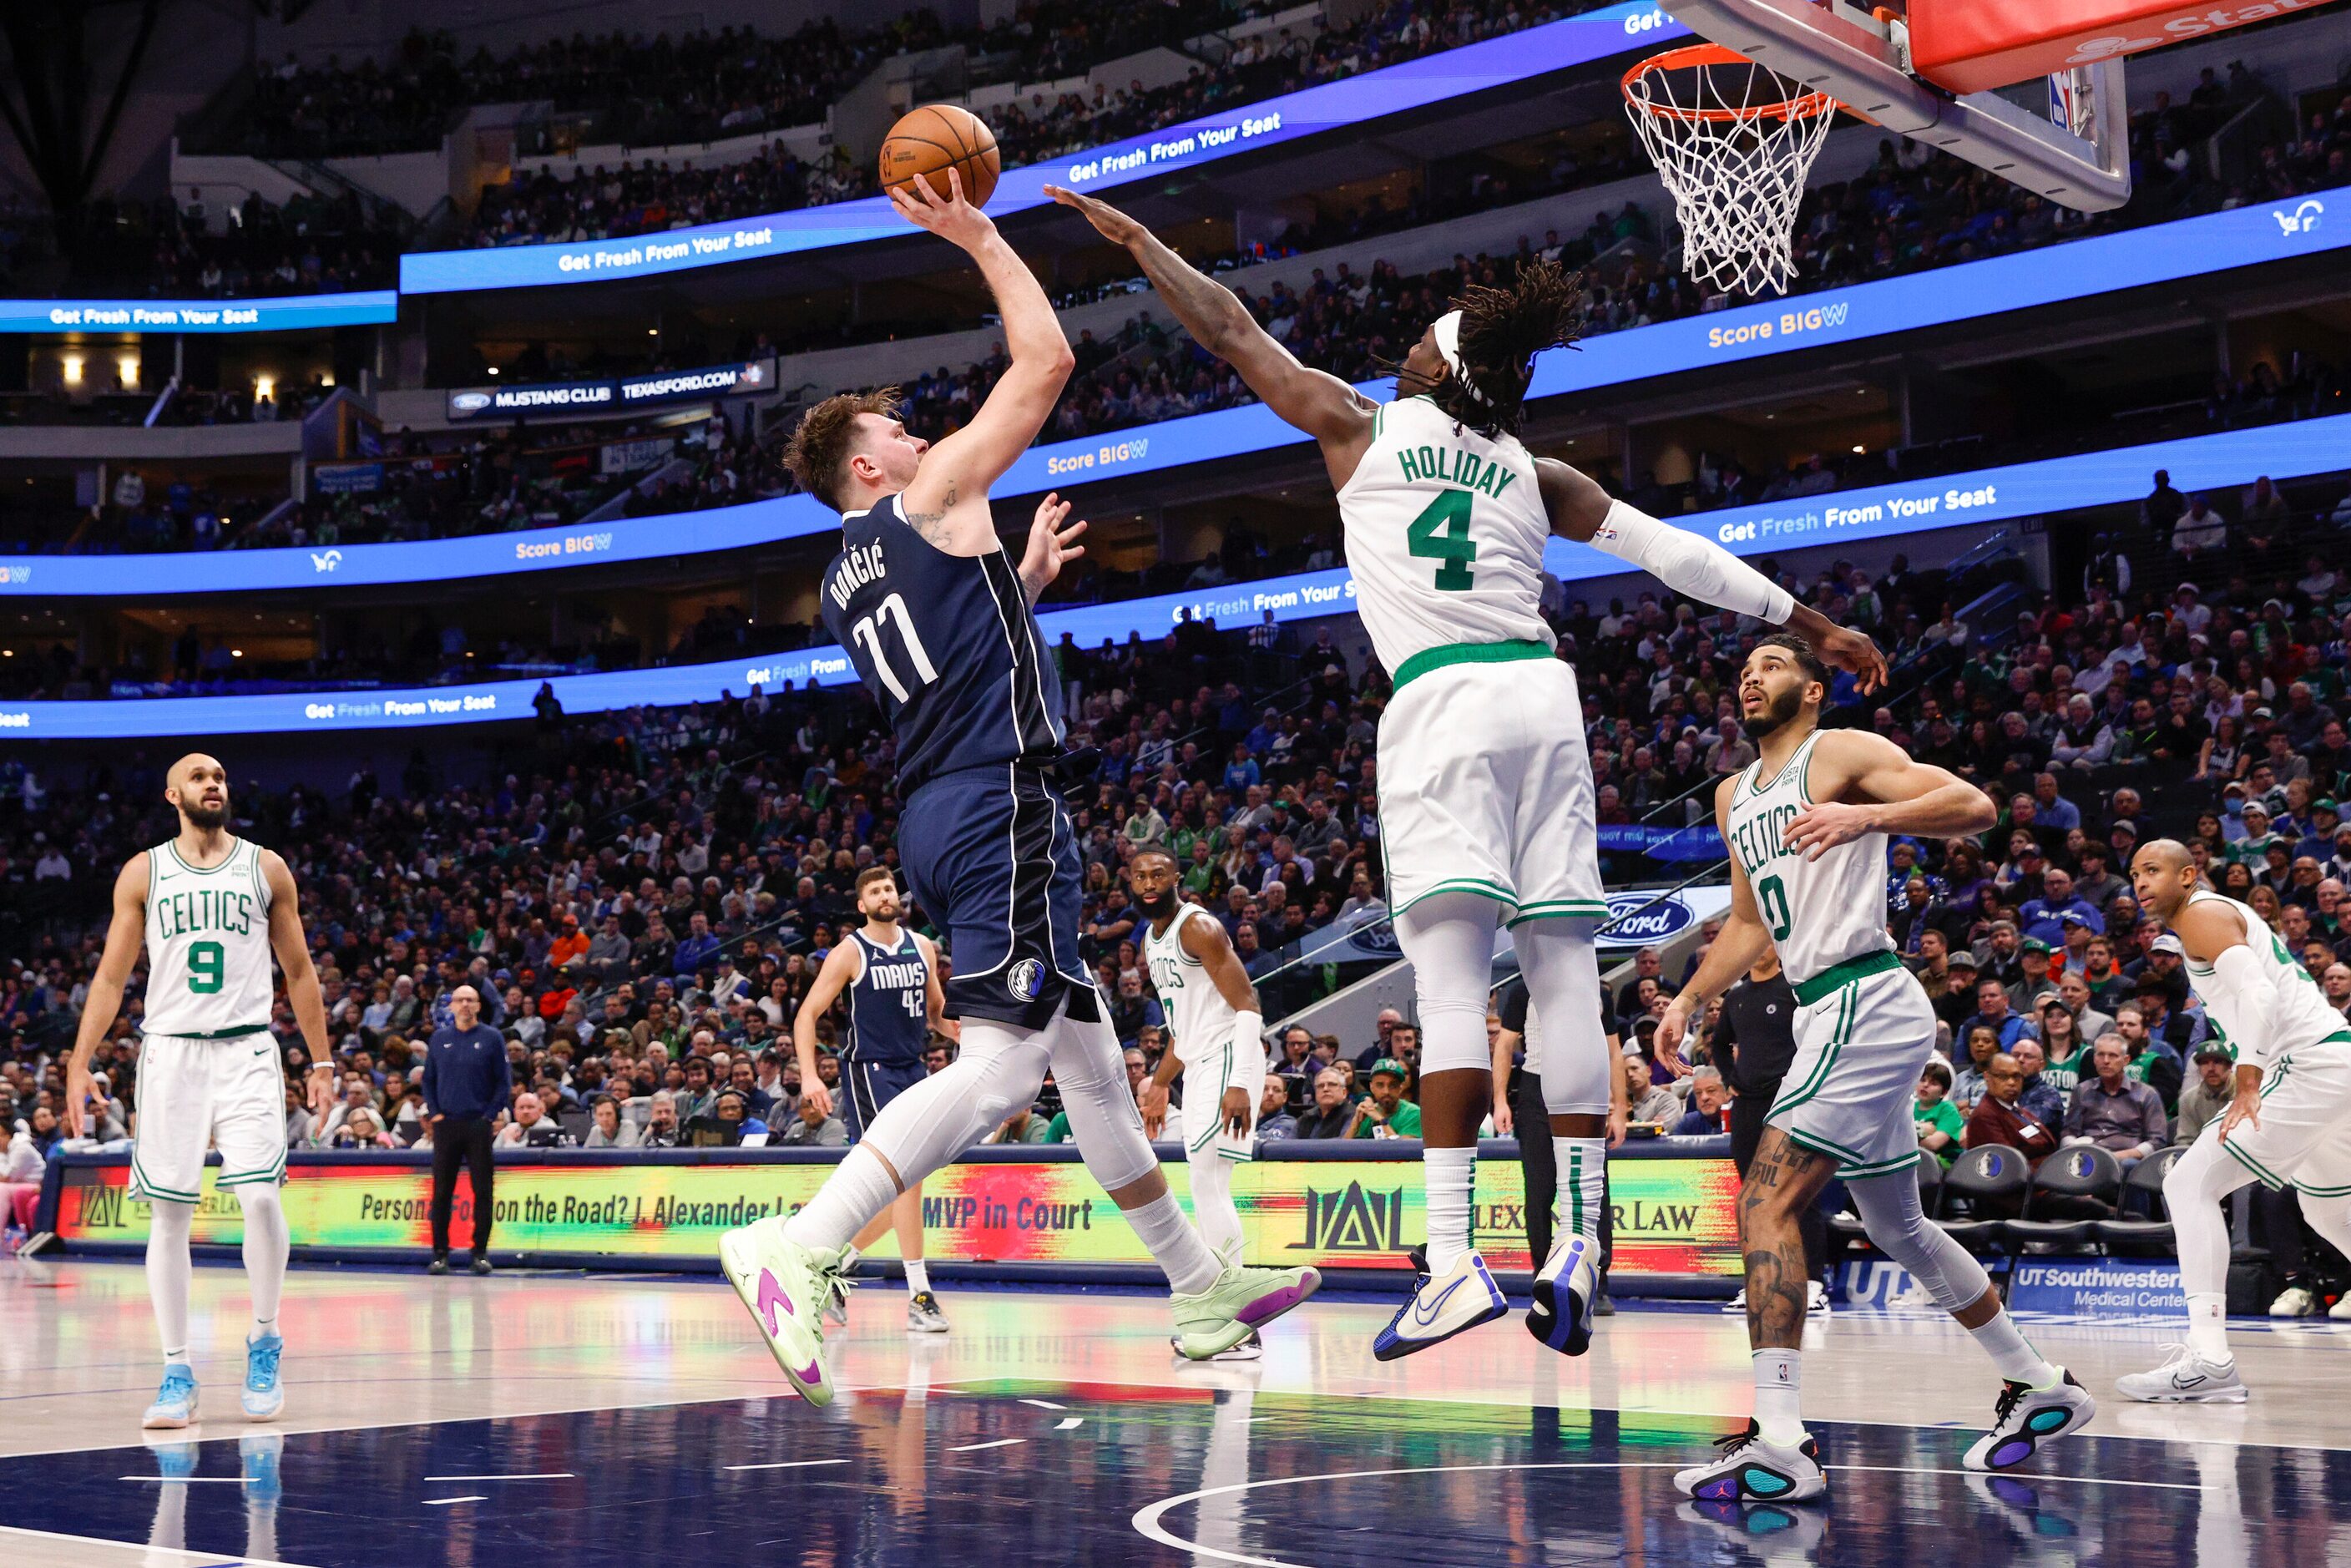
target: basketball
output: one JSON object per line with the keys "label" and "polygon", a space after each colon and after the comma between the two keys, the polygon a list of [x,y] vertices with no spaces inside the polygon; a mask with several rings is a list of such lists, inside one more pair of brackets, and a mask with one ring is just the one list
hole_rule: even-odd
{"label": "basketball", "polygon": [[881,146],[879,162],[880,180],[885,190],[907,187],[916,177],[930,176],[925,184],[934,196],[945,200],[950,193],[944,171],[957,169],[965,198],[974,206],[984,206],[997,183],[1002,164],[996,139],[986,124],[959,106],[943,103],[920,106],[897,120]]}

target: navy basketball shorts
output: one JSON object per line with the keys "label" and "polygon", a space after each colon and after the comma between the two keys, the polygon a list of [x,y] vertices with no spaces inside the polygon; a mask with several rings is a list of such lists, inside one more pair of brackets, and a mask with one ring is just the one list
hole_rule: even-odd
{"label": "navy basketball shorts", "polygon": [[921,1060],[901,1062],[845,1061],[841,1061],[838,1105],[851,1145],[861,1142],[872,1119],[893,1099],[927,1077],[926,1069]]}
{"label": "navy basketball shorts", "polygon": [[1035,768],[1008,763],[945,773],[924,784],[905,804],[899,840],[903,864],[914,894],[945,937],[953,969],[944,987],[946,1016],[996,1019],[1027,1029],[1042,1028],[1066,1002],[1071,1016],[1091,1021],[1100,1017],[1093,983],[1080,957],[1078,933],[1082,882],[1074,831],[1060,796]]}

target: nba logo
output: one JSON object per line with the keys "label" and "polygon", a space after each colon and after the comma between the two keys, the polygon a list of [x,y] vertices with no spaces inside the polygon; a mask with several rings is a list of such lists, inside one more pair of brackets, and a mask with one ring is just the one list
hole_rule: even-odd
{"label": "nba logo", "polygon": [[1019,1000],[1025,1001],[1033,1000],[1038,994],[1041,975],[1041,966],[1034,958],[1024,958],[1012,965],[1007,974],[1007,987],[1012,996]]}

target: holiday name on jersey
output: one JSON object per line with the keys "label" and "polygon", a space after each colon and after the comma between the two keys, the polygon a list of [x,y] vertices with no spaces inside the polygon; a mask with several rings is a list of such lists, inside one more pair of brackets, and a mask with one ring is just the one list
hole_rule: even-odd
{"label": "holiday name on jersey", "polygon": [[1788,852],[1784,841],[1787,825],[1799,814],[1799,807],[1784,802],[1774,805],[1759,814],[1733,824],[1730,840],[1740,857],[1742,868],[1750,877],[1771,861]]}
{"label": "holiday name on jersey", "polygon": [[209,889],[166,894],[154,901],[158,932],[164,940],[207,930],[245,936],[252,932],[256,900],[249,891]]}
{"label": "holiday name on jersey", "polygon": [[1497,498],[1518,476],[1513,471],[1459,448],[1437,448],[1423,445],[1396,453],[1405,482],[1436,482],[1476,490]]}
{"label": "holiday name on jersey", "polygon": [[839,609],[846,612],[851,599],[859,589],[887,575],[881,540],[867,544],[847,548],[828,586],[828,591]]}

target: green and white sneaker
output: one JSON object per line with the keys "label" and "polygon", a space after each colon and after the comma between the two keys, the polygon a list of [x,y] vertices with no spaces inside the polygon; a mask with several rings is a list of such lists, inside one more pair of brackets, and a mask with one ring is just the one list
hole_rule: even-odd
{"label": "green and white sneaker", "polygon": [[772,1217],[725,1233],[718,1246],[722,1268],[759,1329],[768,1347],[796,1392],[814,1406],[829,1405],[834,1389],[823,1353],[821,1313],[841,1287],[840,1250],[810,1249],[787,1239],[780,1217]]}
{"label": "green and white sneaker", "polygon": [[1195,1295],[1175,1294],[1171,1299],[1176,1330],[1176,1343],[1180,1354],[1197,1362],[1212,1359],[1249,1339],[1258,1328],[1311,1298],[1322,1281],[1318,1270],[1311,1267],[1283,1269],[1250,1268],[1229,1265],[1208,1290]]}

